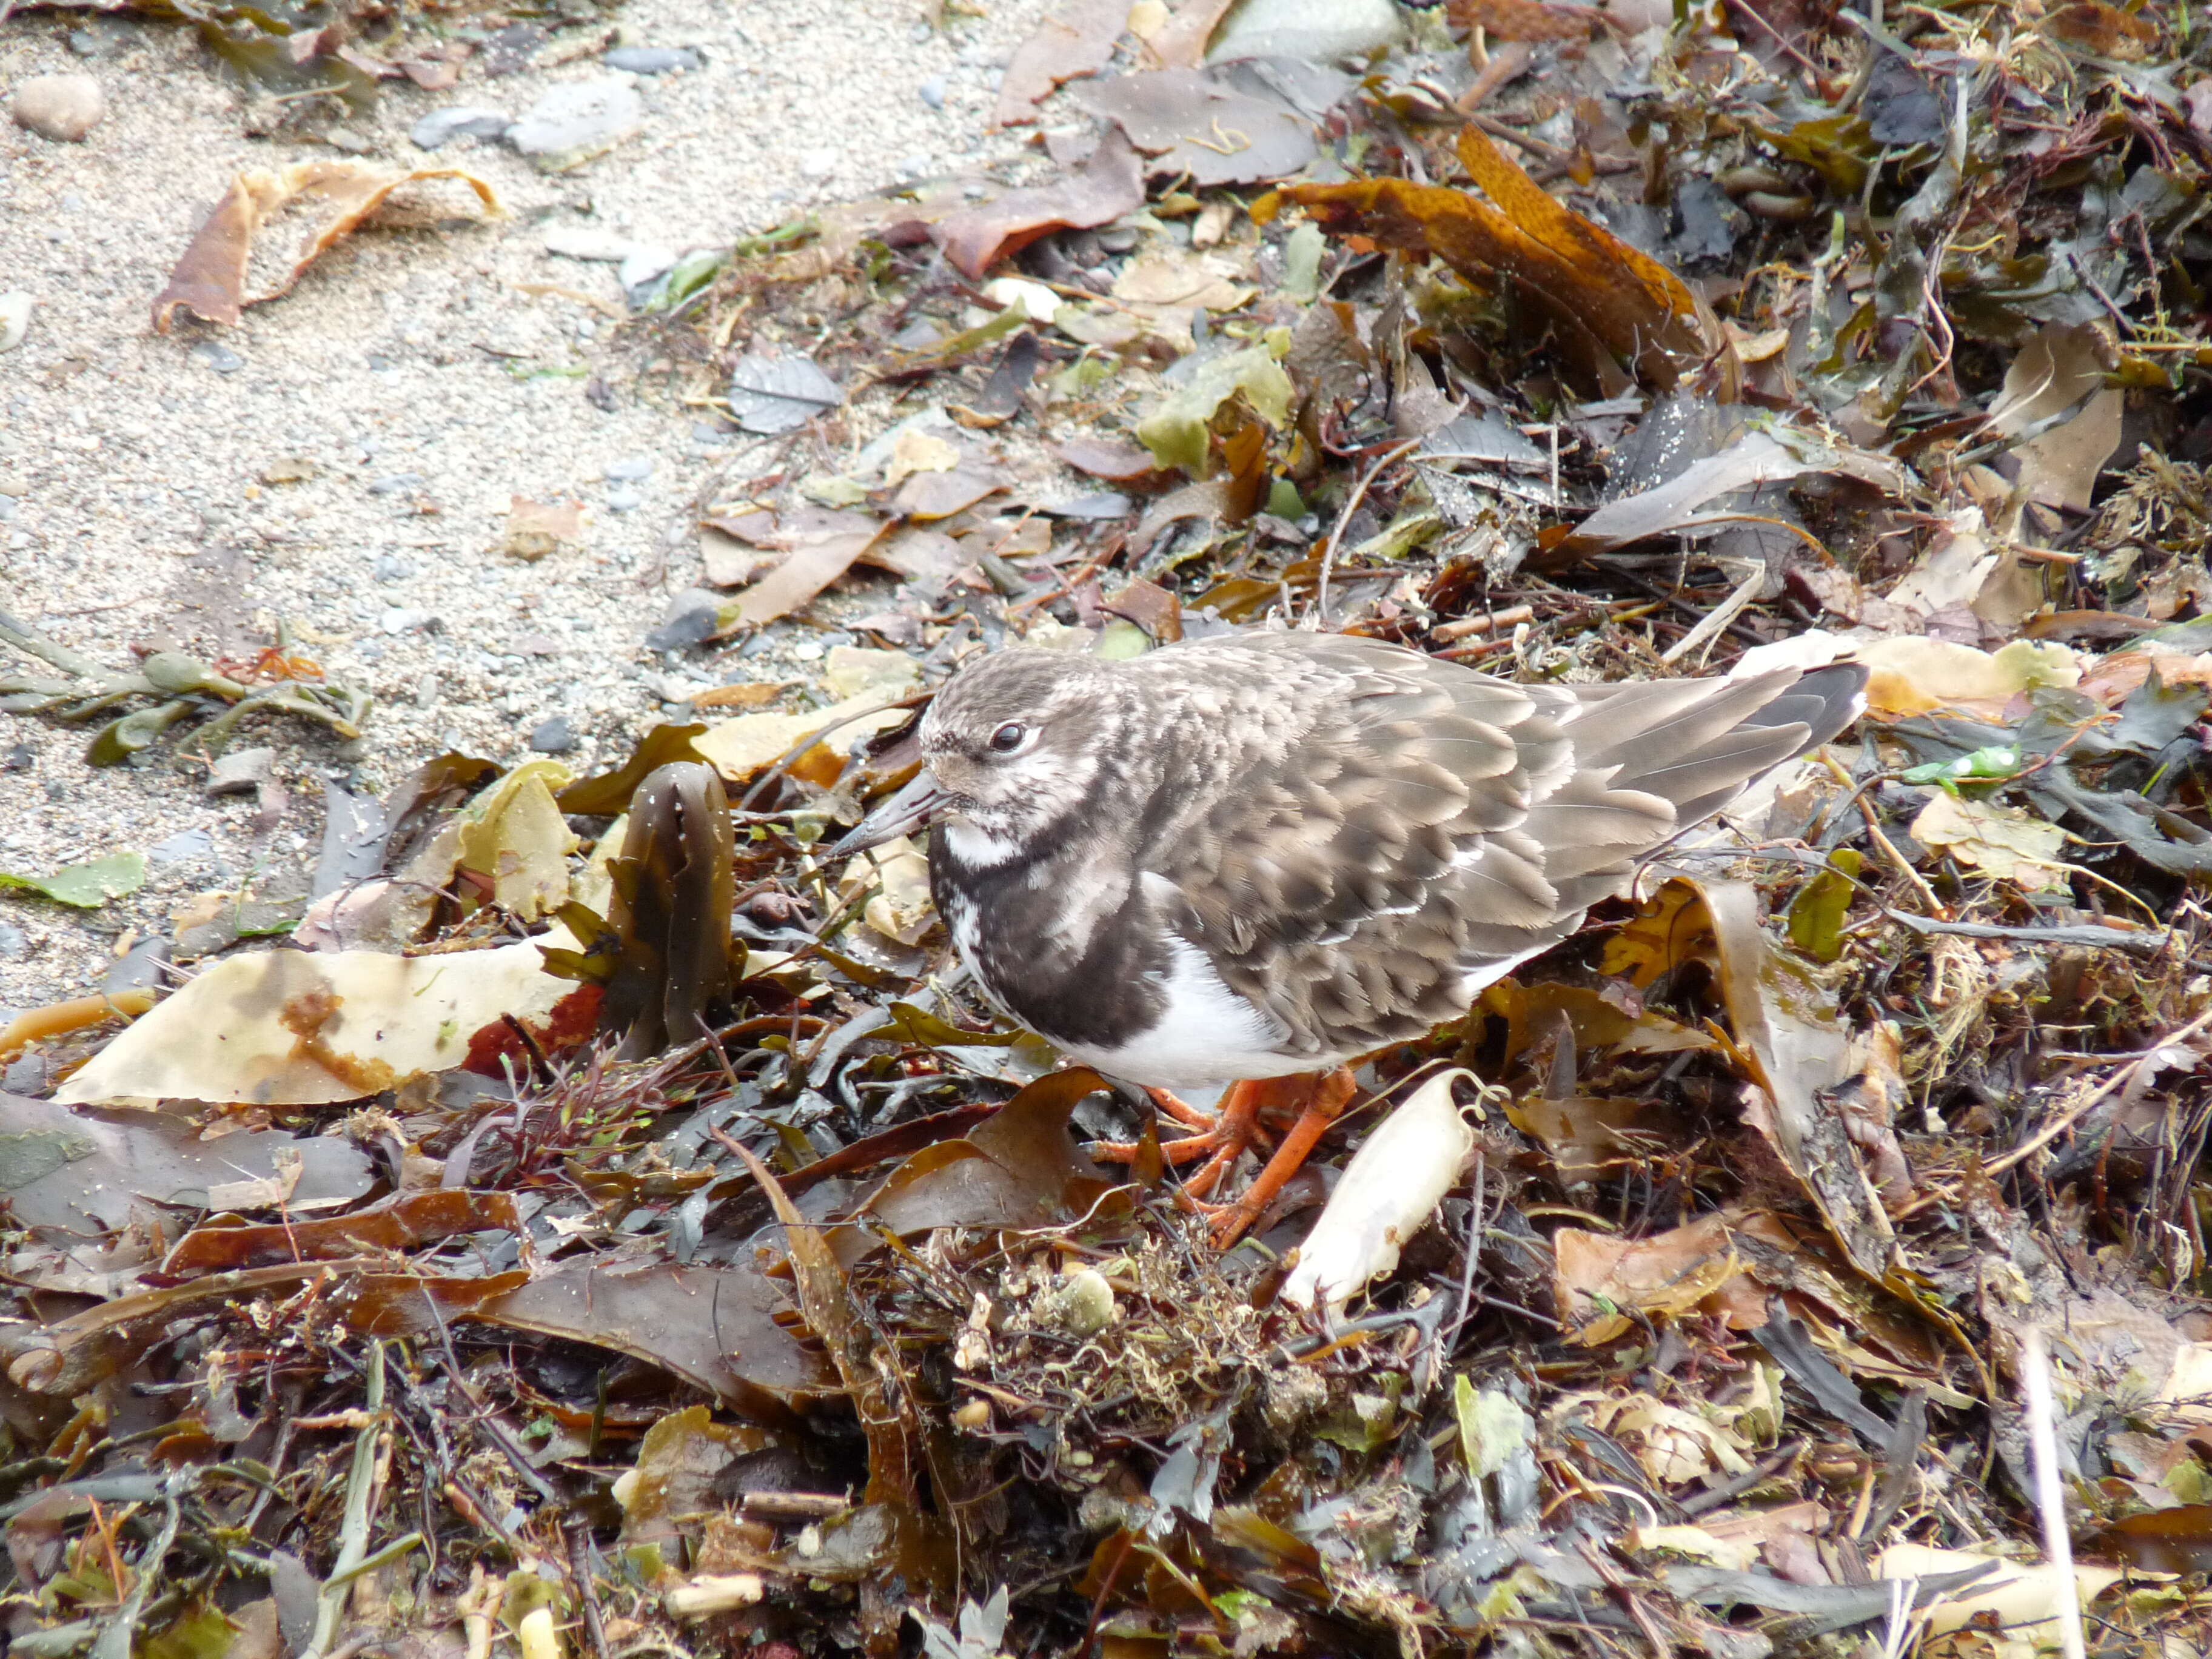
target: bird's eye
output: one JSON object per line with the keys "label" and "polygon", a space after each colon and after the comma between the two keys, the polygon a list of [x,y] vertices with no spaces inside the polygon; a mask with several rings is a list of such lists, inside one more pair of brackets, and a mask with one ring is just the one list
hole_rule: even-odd
{"label": "bird's eye", "polygon": [[991,734],[988,745],[992,751],[1000,754],[1012,754],[1021,747],[1028,734],[1027,727],[1019,721],[1010,721],[1000,726]]}

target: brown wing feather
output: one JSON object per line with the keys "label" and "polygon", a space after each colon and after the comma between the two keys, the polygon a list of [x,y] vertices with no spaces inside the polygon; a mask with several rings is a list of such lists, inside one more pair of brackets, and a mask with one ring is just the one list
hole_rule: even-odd
{"label": "brown wing feather", "polygon": [[1581,691],[1514,685],[1377,641],[1286,635],[1244,642],[1270,652],[1320,712],[1288,750],[1262,757],[1197,823],[1175,860],[1186,932],[1208,951],[1230,987],[1275,1016],[1301,1053],[1334,1057],[1408,1039],[1465,1012],[1468,987],[1572,933],[1591,903],[1621,889],[1638,860],[1723,805],[1753,777],[1832,735],[1854,715],[1863,672],[1849,668],[1728,680],[1658,682]]}

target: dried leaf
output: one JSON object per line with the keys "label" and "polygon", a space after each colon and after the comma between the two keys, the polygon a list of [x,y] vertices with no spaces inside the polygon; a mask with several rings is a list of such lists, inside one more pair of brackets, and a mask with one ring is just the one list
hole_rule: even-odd
{"label": "dried leaf", "polygon": [[1382,179],[1340,185],[1289,185],[1280,191],[1284,201],[1305,206],[1332,234],[1364,234],[1382,246],[1409,252],[1432,252],[1464,275],[1500,270],[1522,283],[1525,293],[1571,315],[1652,384],[1671,387],[1688,367],[1723,347],[1724,339],[1701,322],[1696,301],[1679,276],[1590,221],[1559,204],[1471,125],[1461,130],[1460,157],[1496,205],[1455,189]]}
{"label": "dried leaf", "polygon": [[2066,836],[2063,830],[2018,808],[1936,790],[1914,819],[1910,832],[1916,841],[1990,877],[2012,881],[2028,891],[2067,888],[2070,879],[2060,860]]}
{"label": "dried leaf", "polygon": [[459,819],[455,867],[480,878],[495,904],[525,921],[536,921],[566,901],[569,893],[568,859],[579,845],[554,797],[571,782],[568,768],[552,760],[538,760],[519,765],[469,805]]}
{"label": "dried leaf", "polygon": [[797,428],[808,420],[841,407],[844,394],[810,358],[803,355],[769,356],[752,352],[741,359],[733,368],[727,394],[732,413],[744,431],[771,436]]}
{"label": "dried leaf", "polygon": [[827,1349],[856,1411],[869,1446],[869,1476],[865,1499],[870,1504],[889,1504],[900,1512],[913,1512],[918,1496],[915,1466],[919,1456],[909,1423],[890,1394],[870,1346],[869,1334],[853,1304],[844,1274],[819,1231],[806,1222],[764,1165],[740,1145],[736,1148],[781,1224],[801,1309],[811,1330]]}
{"label": "dried leaf", "polygon": [[567,501],[542,503],[514,495],[507,521],[500,544],[501,552],[529,563],[547,556],[561,546],[578,544],[582,536],[582,509],[580,503]]}
{"label": "dried leaf", "polygon": [[325,1104],[356,1099],[468,1061],[474,1035],[508,1017],[543,1024],[575,987],[544,972],[538,945],[524,944],[410,958],[362,950],[315,954],[288,950],[223,960],[199,975],[127,1030],[70,1078],[55,1097],[67,1104],[175,1099],[282,1105]]}
{"label": "dried leaf", "polygon": [[357,1200],[368,1191],[374,1177],[368,1155],[347,1139],[260,1130],[205,1139],[181,1116],[131,1112],[108,1115],[0,1092],[0,1198],[17,1225],[82,1232],[88,1228],[112,1231],[129,1225],[141,1200],[165,1206],[206,1206],[212,1190],[226,1182],[276,1174],[281,1164],[298,1171],[289,1203],[295,1211],[310,1211]]}
{"label": "dried leaf", "polygon": [[[456,179],[471,188],[486,217],[502,218],[507,214],[489,183],[460,168],[436,168],[401,171],[353,160],[295,163],[277,173],[258,170],[241,173],[200,228],[153,304],[152,325],[160,334],[170,332],[177,310],[186,310],[210,323],[235,327],[245,308],[287,294],[318,257],[374,214],[403,185],[427,180]],[[264,258],[258,275],[254,270],[255,244],[287,212],[307,221],[289,265]]]}
{"label": "dried leaf", "polygon": [[1147,175],[1186,174],[1200,188],[1281,179],[1304,168],[1317,154],[1313,125],[1289,107],[1222,86],[1201,70],[1173,68],[1117,76],[1085,86],[1071,95],[1097,115],[1118,124],[1137,149],[1148,154]]}
{"label": "dried leaf", "polygon": [[1024,1229],[1063,1224],[1092,1215],[1116,1182],[1080,1154],[1068,1130],[1070,1115],[1082,1098],[1107,1086],[1096,1072],[1073,1066],[1036,1080],[962,1139],[938,1143],[908,1158],[860,1206],[857,1212],[872,1217],[902,1236],[942,1226]]}
{"label": "dried leaf", "polygon": [[188,1232],[161,1262],[162,1273],[175,1275],[237,1269],[288,1261],[339,1259],[383,1250],[396,1251],[459,1233],[492,1230],[517,1231],[521,1224],[513,1195],[503,1192],[433,1190],[401,1194],[368,1209],[341,1217],[292,1219],[268,1225],[206,1224]]}
{"label": "dried leaf", "polygon": [[1005,71],[993,120],[1002,128],[1035,119],[1035,106],[1064,82],[1096,73],[1109,63],[1128,14],[1127,0],[1067,0],[1018,47]]}
{"label": "dried leaf", "polygon": [[755,627],[779,619],[806,605],[841,576],[884,534],[890,525],[865,514],[810,509],[808,514],[795,515],[789,528],[781,532],[789,550],[781,565],[740,593],[735,601],[734,626]]}
{"label": "dried leaf", "polygon": [[1553,6],[1537,0],[1452,0],[1446,9],[1453,22],[1465,28],[1480,28],[1492,40],[1536,42],[1588,40],[1590,33],[1590,9],[1578,6]]}
{"label": "dried leaf", "polygon": [[1118,131],[1112,131],[1100,143],[1090,159],[1069,178],[1054,185],[1009,191],[993,200],[961,209],[931,225],[930,234],[953,266],[972,280],[980,280],[992,265],[1057,228],[1102,226],[1143,205],[1143,181],[1134,149]]}

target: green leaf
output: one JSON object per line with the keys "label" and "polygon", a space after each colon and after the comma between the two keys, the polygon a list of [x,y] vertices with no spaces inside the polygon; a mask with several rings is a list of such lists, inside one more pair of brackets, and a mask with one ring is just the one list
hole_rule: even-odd
{"label": "green leaf", "polygon": [[1830,867],[1817,873],[1801,889],[1788,908],[1786,927],[1792,944],[1819,962],[1833,963],[1842,955],[1841,929],[1856,888],[1856,881],[1863,865],[1862,856],[1853,848],[1838,848],[1830,854]]}
{"label": "green leaf", "polygon": [[80,908],[95,908],[111,899],[135,892],[144,884],[145,860],[142,854],[129,851],[69,866],[46,877],[28,877],[0,870],[0,886],[36,892],[54,901]]}
{"label": "green leaf", "polygon": [[1217,357],[1200,366],[1186,382],[1176,387],[1156,411],[1136,428],[1136,436],[1150,449],[1160,467],[1179,466],[1194,476],[1203,473],[1208,459],[1208,423],[1223,404],[1239,393],[1259,417],[1279,428],[1286,422],[1295,392],[1287,375],[1265,345],[1255,345]]}

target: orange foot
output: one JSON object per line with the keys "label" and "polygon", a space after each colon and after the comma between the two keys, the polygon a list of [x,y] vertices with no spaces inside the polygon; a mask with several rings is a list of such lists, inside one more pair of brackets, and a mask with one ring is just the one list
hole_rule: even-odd
{"label": "orange foot", "polygon": [[[1160,1152],[1170,1163],[1182,1164],[1210,1152],[1212,1157],[1184,1182],[1179,1198],[1187,1206],[1210,1217],[1216,1248],[1226,1249],[1253,1224],[1301,1166],[1322,1135],[1350,1101],[1357,1088],[1347,1067],[1324,1075],[1305,1074],[1233,1083],[1224,1094],[1218,1115],[1210,1119],[1164,1091],[1150,1091],[1164,1112],[1199,1132],[1164,1144]],[[1202,1203],[1247,1148],[1261,1139],[1258,1122],[1263,1109],[1298,1110],[1299,1115],[1283,1142],[1244,1194],[1231,1204]],[[1109,1161],[1128,1162],[1139,1148],[1127,1143],[1105,1143],[1091,1148],[1094,1156]]]}

